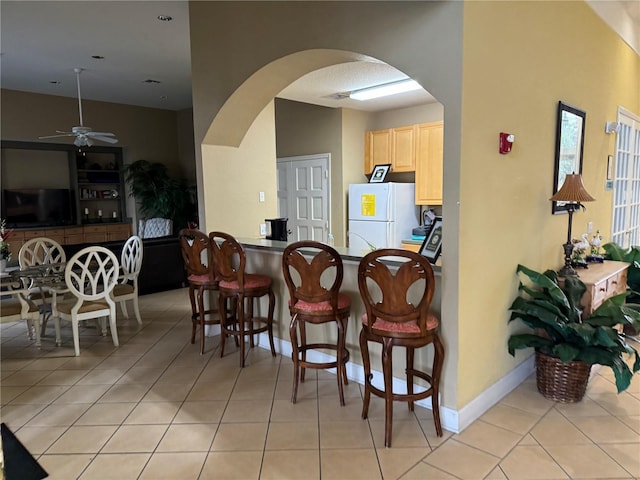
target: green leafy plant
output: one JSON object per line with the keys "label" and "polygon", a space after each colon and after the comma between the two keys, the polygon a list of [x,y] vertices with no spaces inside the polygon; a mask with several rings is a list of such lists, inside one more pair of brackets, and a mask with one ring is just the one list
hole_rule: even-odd
{"label": "green leafy plant", "polygon": [[[511,355],[515,355],[515,350],[532,347],[541,352],[559,358],[562,362],[581,361],[591,365],[596,364],[608,366],[614,371],[618,393],[623,391],[629,386],[633,374],[640,369],[640,357],[636,349],[626,343],[624,335],[613,327],[620,325],[631,325],[635,328],[640,327],[640,312],[625,304],[626,293],[609,298],[586,318],[582,319],[581,299],[586,290],[584,283],[577,277],[565,277],[562,288],[559,284],[556,272],[551,270],[540,273],[518,264],[517,273],[527,276],[532,285],[526,285],[520,282],[519,289],[520,294],[511,305],[510,322],[518,319],[533,329],[534,333],[512,334],[508,341],[508,350]],[[635,356],[632,368],[625,362],[625,355]]]}
{"label": "green leafy plant", "polygon": [[628,249],[624,249],[617,244],[612,242],[602,246],[606,253],[606,258],[616,261],[622,261],[630,264],[628,271],[627,284],[630,291],[627,300],[628,303],[640,303],[640,246],[632,247]]}
{"label": "green leafy plant", "polygon": [[11,256],[10,245],[7,241],[13,231],[12,229],[6,229],[6,220],[0,218],[0,259],[7,260],[7,261],[11,260]]}
{"label": "green leafy plant", "polygon": [[189,186],[185,179],[175,179],[170,176],[166,165],[158,162],[150,162],[146,160],[139,160],[124,166],[123,170],[125,179],[130,188],[130,195],[134,197],[139,205],[140,213],[149,218],[156,217],[173,219],[176,229],[186,227],[188,222],[194,219],[196,210],[195,193],[193,188]]}

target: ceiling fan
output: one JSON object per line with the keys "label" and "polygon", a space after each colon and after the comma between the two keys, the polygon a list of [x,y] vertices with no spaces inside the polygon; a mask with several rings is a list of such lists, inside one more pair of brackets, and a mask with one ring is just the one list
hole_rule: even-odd
{"label": "ceiling fan", "polygon": [[105,132],[93,132],[92,129],[83,125],[83,118],[80,85],[80,74],[83,70],[80,68],[74,68],[74,72],[76,73],[78,98],[79,115],[80,125],[78,126],[73,126],[70,132],[57,131],[58,135],[43,136],[38,139],[43,139],[70,136],[75,136],[74,144],[79,147],[86,146],[92,146],[94,140],[96,140],[113,144],[119,142],[113,133]]}

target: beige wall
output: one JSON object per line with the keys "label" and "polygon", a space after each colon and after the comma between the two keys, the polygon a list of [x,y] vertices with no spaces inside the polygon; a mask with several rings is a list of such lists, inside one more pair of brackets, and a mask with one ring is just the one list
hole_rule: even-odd
{"label": "beige wall", "polygon": [[354,183],[367,183],[367,178],[364,174],[364,132],[369,129],[370,114],[365,112],[348,109],[342,109],[342,141],[343,163],[341,167],[342,177],[342,183],[338,186],[339,190],[336,192],[332,192],[332,195],[341,197],[342,203],[342,208],[341,215],[343,222],[340,229],[334,233],[335,237],[336,245],[346,245],[346,233],[348,229],[348,185]]}
{"label": "beige wall", "polygon": [[[277,156],[283,157],[322,153],[331,153],[331,190],[332,224],[330,229],[338,246],[345,246],[348,214],[346,206],[348,185],[352,183],[364,183],[368,181],[363,169],[365,131],[395,127],[439,120],[443,120],[443,106],[437,103],[378,112],[367,112],[341,108],[331,108],[280,99],[276,99],[276,134]],[[415,182],[415,174],[392,174],[388,177],[390,181],[407,182]]]}
{"label": "beige wall", "polygon": [[[604,122],[616,119],[617,106],[621,105],[635,112],[640,112],[640,58],[606,26],[587,5],[581,2],[465,2],[463,111],[460,189],[460,264],[464,272],[460,275],[459,404],[464,405],[484,389],[507,373],[514,363],[506,352],[505,343],[511,329],[507,325],[507,309],[516,294],[517,282],[514,272],[518,262],[537,269],[558,268],[563,264],[561,243],[566,239],[567,215],[550,215],[551,205],[557,102],[561,100],[586,111],[586,124],[583,173],[586,188],[598,201],[587,204],[587,211],[575,214],[573,234],[578,236],[585,231],[588,220],[606,236],[610,229],[612,192],[604,190],[607,155],[614,154],[615,137],[604,133]],[[501,155],[497,152],[498,135],[502,131],[513,133],[516,138],[511,154]],[[532,353],[528,351],[517,354],[518,363]]]}
{"label": "beige wall", "polygon": [[[267,218],[277,217],[276,176],[276,162],[274,106],[272,101],[258,116],[248,131],[242,143],[238,148],[225,146],[206,145],[202,147],[202,156],[204,160],[202,166],[204,185],[204,201],[209,207],[206,211],[205,226],[200,229],[206,232],[219,230],[243,237],[259,237],[259,226]],[[264,203],[259,202],[259,191],[266,192]]]}
{"label": "beige wall", "polygon": [[[443,315],[447,320],[443,328],[443,335],[450,354],[446,359],[442,399],[445,406],[455,407],[457,403],[457,248],[457,174],[460,128],[460,103],[462,56],[462,3],[456,2],[190,2],[190,16],[194,117],[196,144],[203,143],[202,158],[196,160],[203,170],[198,184],[207,190],[225,189],[223,176],[210,177],[204,172],[212,153],[221,154],[226,146],[237,147],[240,155],[247,142],[247,132],[255,129],[254,118],[286,86],[308,72],[330,65],[359,58],[359,54],[366,54],[389,63],[418,81],[444,105],[446,129],[445,136],[445,180],[450,198],[444,213],[450,220],[444,234],[453,240],[445,254],[447,287],[443,291]],[[205,198],[202,205],[206,210],[204,230],[210,231],[212,225],[218,225],[230,215]],[[253,186],[262,181],[252,169],[245,169],[237,186],[247,196],[254,195]],[[266,144],[256,151],[268,150],[270,145]],[[359,159],[357,168],[361,170],[363,161]],[[343,179],[343,185],[351,182]]]}
{"label": "beige wall", "polygon": [[[187,178],[191,183],[195,183],[195,168],[192,111],[179,112],[87,100],[82,101],[84,123],[96,130],[113,132],[120,142],[114,146],[123,147],[123,160],[125,164],[142,159],[167,164],[171,175]],[[77,99],[73,98],[38,94],[2,89],[1,94],[2,118],[0,136],[4,140],[36,141],[66,143],[72,143],[74,139],[60,138],[38,140],[38,136],[53,135],[57,130],[70,131],[71,127],[78,124],[78,108]],[[127,212],[129,216],[134,217],[135,204],[132,198],[127,199]]]}
{"label": "beige wall", "polygon": [[331,157],[330,171],[331,175],[331,223],[330,230],[336,238],[336,245],[344,245],[342,227],[345,222],[343,217],[342,172],[343,157],[342,148],[342,110],[280,99],[276,99],[275,105],[276,119],[276,134],[277,158],[325,153],[329,153]]}
{"label": "beige wall", "polygon": [[[512,359],[506,353],[508,307],[516,292],[515,266],[520,262],[536,268],[558,268],[562,262],[561,245],[566,227],[566,216],[551,216],[549,201],[553,164],[556,105],[560,99],[587,110],[584,177],[586,186],[599,201],[589,205],[588,213],[576,215],[576,228],[590,219],[602,232],[609,229],[611,198],[603,187],[604,161],[614,148],[614,137],[603,135],[603,123],[615,119],[617,105],[640,112],[638,97],[639,72],[638,57],[582,2],[214,2],[191,3],[191,16],[196,140],[233,145],[246,129],[247,117],[295,75],[340,59],[328,57],[313,63],[306,53],[315,48],[364,53],[387,62],[419,81],[443,105],[445,126],[444,230],[442,321],[447,353],[444,375],[443,406],[461,410],[515,368],[524,356]],[[511,155],[497,154],[498,132],[507,130],[517,136]],[[231,115],[243,101],[249,104],[242,114]],[[261,89],[260,95],[249,95],[249,87]],[[343,166],[343,171],[356,172],[355,168]],[[271,76],[278,66],[279,78]]]}
{"label": "beige wall", "polygon": [[[116,146],[124,147],[125,164],[141,159],[165,163],[175,175],[181,172],[177,138],[178,130],[177,113],[173,111],[155,109],[87,100],[82,100],[84,123],[96,130],[114,132],[119,141]],[[2,112],[1,139],[6,140],[37,141],[46,141],[62,143],[72,143],[74,139],[62,138],[38,140],[39,136],[54,135],[57,130],[70,131],[71,127],[78,124],[78,108],[77,99],[72,98],[38,94],[1,89]]]}
{"label": "beige wall", "polygon": [[376,112],[371,114],[371,121],[368,130],[376,130],[437,121],[443,120],[444,116],[444,106],[438,102],[406,108]]}

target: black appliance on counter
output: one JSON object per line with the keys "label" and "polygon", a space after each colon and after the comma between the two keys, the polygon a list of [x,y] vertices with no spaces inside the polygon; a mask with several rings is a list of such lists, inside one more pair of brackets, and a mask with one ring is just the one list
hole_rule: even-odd
{"label": "black appliance on counter", "polygon": [[265,219],[265,222],[267,222],[267,232],[266,239],[282,241],[287,241],[288,232],[287,229],[287,224],[288,218],[277,218],[273,219]]}

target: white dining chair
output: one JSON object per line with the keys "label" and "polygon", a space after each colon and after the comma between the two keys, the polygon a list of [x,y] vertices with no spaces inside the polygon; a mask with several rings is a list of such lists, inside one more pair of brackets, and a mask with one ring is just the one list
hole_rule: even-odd
{"label": "white dining chair", "polygon": [[142,324],[138,300],[138,277],[141,269],[143,256],[143,246],[140,237],[133,235],[125,242],[121,256],[121,274],[113,291],[113,299],[120,305],[123,315],[128,319],[129,317],[127,309],[126,302],[130,300],[132,301],[134,311],[138,324]]}
{"label": "white dining chair", "polygon": [[71,322],[74,343],[75,355],[79,357],[79,321],[93,319],[101,320],[100,325],[103,336],[107,333],[105,320],[108,316],[114,346],[119,346],[116,324],[116,308],[112,293],[117,281],[119,273],[119,263],[114,253],[104,247],[98,246],[90,246],[79,251],[67,262],[65,270],[65,282],[70,294],[73,298],[59,302],[55,294],[53,304],[53,317],[59,329],[59,319]]}
{"label": "white dining chair", "polygon": [[35,335],[36,346],[41,346],[39,320],[39,307],[32,301],[28,299],[29,290],[21,287],[20,281],[6,277],[2,279],[1,285],[2,291],[0,297],[0,323],[5,323],[16,322],[22,320],[26,320],[27,324],[27,332],[30,339]]}
{"label": "white dining chair", "polygon": [[[18,257],[19,265],[21,269],[42,265],[59,265],[51,268],[63,270],[66,259],[66,253],[60,244],[55,240],[45,237],[37,237],[26,241],[19,250]],[[41,307],[42,319],[42,325],[40,329],[42,335],[46,335],[46,326],[50,311],[47,307],[51,304],[52,292],[48,287],[40,285],[36,285],[32,279],[26,287],[29,289],[28,299]]]}

